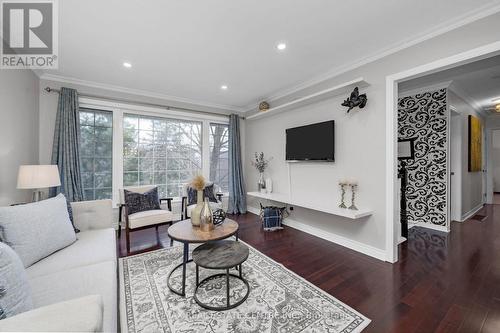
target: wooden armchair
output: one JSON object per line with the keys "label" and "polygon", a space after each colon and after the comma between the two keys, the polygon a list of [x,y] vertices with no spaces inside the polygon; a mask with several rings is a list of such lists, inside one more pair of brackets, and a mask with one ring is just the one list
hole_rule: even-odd
{"label": "wooden armchair", "polygon": [[[152,185],[127,187],[120,189],[119,196],[120,200],[119,207],[119,224],[118,237],[121,238],[121,230],[122,220],[124,217],[125,223],[126,240],[127,248],[127,253],[130,253],[130,233],[134,231],[150,228],[154,226],[156,230],[156,235],[158,243],[160,242],[158,230],[158,227],[162,225],[172,225],[174,219],[174,215],[172,212],[172,198],[163,198],[159,199],[161,207],[163,202],[166,202],[166,209],[162,209],[148,210],[129,214],[127,205],[125,199],[124,189],[131,192],[142,193],[148,192],[157,186]],[[173,246],[173,240],[170,241],[170,246]]]}
{"label": "wooden armchair", "polygon": [[[189,202],[188,197],[188,191],[190,187],[190,185],[188,184],[184,186],[183,193],[182,201],[181,216],[181,220],[187,219],[190,218],[192,209],[196,206],[196,203]],[[210,202],[210,206],[213,211],[217,210],[218,209],[222,209],[222,203],[223,193],[216,193],[213,195],[217,198],[217,202]],[[207,186],[213,186],[212,190],[216,187],[211,183],[207,183]]]}

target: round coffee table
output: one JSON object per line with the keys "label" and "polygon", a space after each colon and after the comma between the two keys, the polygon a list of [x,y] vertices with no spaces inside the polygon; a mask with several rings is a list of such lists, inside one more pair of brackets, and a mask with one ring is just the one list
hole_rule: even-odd
{"label": "round coffee table", "polygon": [[[238,223],[230,219],[226,218],[222,224],[216,226],[215,229],[207,232],[201,231],[200,227],[193,227],[191,223],[190,219],[181,221],[174,224],[168,228],[168,234],[171,239],[183,243],[184,248],[183,251],[183,262],[172,269],[167,278],[167,285],[172,292],[181,296],[185,296],[186,274],[186,264],[192,261],[189,257],[189,243],[205,243],[207,242],[221,240],[235,235],[238,241],[238,230],[239,226]],[[170,281],[171,276],[179,267],[182,267],[182,290],[180,291],[176,290],[171,286]]]}
{"label": "round coffee table", "polygon": [[[198,305],[209,310],[222,311],[234,308],[243,303],[248,297],[250,290],[249,283],[242,277],[242,263],[247,260],[249,253],[248,247],[239,242],[228,240],[206,243],[196,248],[193,252],[192,256],[196,266],[196,288],[194,294],[194,298]],[[226,306],[212,306],[200,301],[197,295],[199,287],[208,281],[219,277],[225,277],[226,281]],[[230,276],[234,277],[240,280],[246,285],[247,291],[245,295],[239,300],[233,304],[230,303],[230,284],[229,282]],[[212,275],[199,282],[199,267],[216,270],[226,270],[226,272]],[[228,271],[232,268],[237,268],[239,273],[238,275],[233,274]]]}

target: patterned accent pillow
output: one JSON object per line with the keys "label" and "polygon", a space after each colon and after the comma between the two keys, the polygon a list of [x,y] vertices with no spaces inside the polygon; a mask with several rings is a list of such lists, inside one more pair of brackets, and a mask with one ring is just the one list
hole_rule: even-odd
{"label": "patterned accent pillow", "polygon": [[21,260],[14,250],[4,243],[0,243],[0,289],[2,289],[0,295],[0,308],[3,318],[7,318],[26,311],[33,309],[33,305],[30,286],[28,282],[27,275]]}
{"label": "patterned accent pillow", "polygon": [[[215,184],[211,183],[206,185],[203,191],[204,198],[208,197],[210,202],[218,203],[216,202],[218,202],[214,192],[214,185]],[[197,204],[197,190],[189,186],[187,189],[187,196],[188,206]]]}
{"label": "patterned accent pillow", "polygon": [[144,193],[131,192],[125,189],[124,194],[125,203],[127,206],[128,214],[132,214],[145,211],[161,209],[160,206],[158,192],[158,188],[156,187]]}

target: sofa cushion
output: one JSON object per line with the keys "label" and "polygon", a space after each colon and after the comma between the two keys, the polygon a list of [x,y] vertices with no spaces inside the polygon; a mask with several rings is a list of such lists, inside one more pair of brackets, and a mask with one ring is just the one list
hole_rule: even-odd
{"label": "sofa cushion", "polygon": [[70,246],[58,251],[27,268],[27,273],[30,278],[50,274],[69,269],[86,265],[89,265],[106,261],[116,261],[116,241],[115,230],[111,228],[99,229],[79,232],[77,235],[78,240]]}
{"label": "sofa cushion", "polygon": [[113,217],[112,201],[108,198],[103,200],[83,201],[71,203],[73,213],[73,217],[75,225],[80,231],[109,228],[112,227]]}
{"label": "sofa cushion", "polygon": [[92,295],[72,300],[58,303],[38,308],[4,320],[0,320],[0,331],[5,332],[101,332],[103,321],[103,307],[101,295]]}
{"label": "sofa cushion", "polygon": [[115,261],[107,261],[101,263],[79,267],[33,278],[29,278],[29,282],[31,286],[33,301],[35,308],[90,295],[101,295],[104,307],[103,316],[103,331],[108,332],[117,332],[117,267]]}
{"label": "sofa cushion", "polygon": [[33,307],[31,292],[25,269],[18,255],[7,245],[3,243],[0,243],[0,286],[4,291],[4,295],[0,297],[0,308],[4,311],[6,318],[23,312],[31,310]]}
{"label": "sofa cushion", "polygon": [[129,218],[129,228],[134,229],[146,226],[159,224],[162,223],[169,222],[174,220],[174,216],[172,212],[167,210],[150,210],[148,211],[140,212],[129,215],[128,220]]}
{"label": "sofa cushion", "polygon": [[20,258],[23,263],[24,267],[28,267],[56,251],[65,247],[76,241],[76,235],[69,218],[65,197],[61,193],[58,196],[45,200],[28,204],[8,207],[0,207],[0,236],[1,240],[13,248]]}

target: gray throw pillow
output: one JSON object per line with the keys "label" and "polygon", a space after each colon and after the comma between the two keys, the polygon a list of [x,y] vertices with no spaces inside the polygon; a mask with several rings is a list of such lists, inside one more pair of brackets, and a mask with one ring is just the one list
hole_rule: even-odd
{"label": "gray throw pillow", "polygon": [[[218,202],[214,192],[214,185],[213,183],[209,183],[204,187],[203,191],[203,195],[205,199],[206,198],[208,197],[210,202],[218,203],[216,202]],[[197,190],[189,186],[187,189],[187,196],[188,206],[191,205],[197,204]]]}
{"label": "gray throw pillow", "polygon": [[25,267],[29,267],[36,262],[61,249],[71,244],[76,241],[76,234],[70,221],[65,197],[60,193],[57,197],[33,203],[23,205],[7,207],[0,207],[0,240],[4,242],[11,247],[19,256]]}
{"label": "gray throw pillow", "polygon": [[25,269],[18,255],[7,245],[3,243],[0,243],[0,286],[4,291],[2,296],[0,296],[0,308],[3,313],[2,317],[6,318],[33,309],[33,306],[30,286],[29,286]]}
{"label": "gray throw pillow", "polygon": [[157,210],[161,209],[159,201],[158,190],[157,186],[147,192],[141,193],[129,191],[125,189],[124,191],[125,203],[128,210],[128,214],[133,214],[139,212],[153,210]]}

